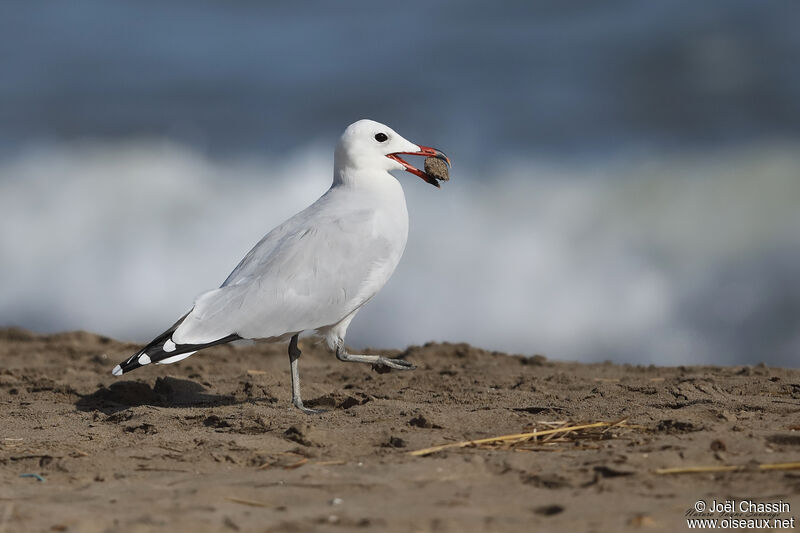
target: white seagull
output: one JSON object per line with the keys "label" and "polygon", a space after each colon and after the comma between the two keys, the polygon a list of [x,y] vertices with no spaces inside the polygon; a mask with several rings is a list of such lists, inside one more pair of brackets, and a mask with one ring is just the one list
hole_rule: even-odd
{"label": "white seagull", "polygon": [[347,353],[344,344],[346,330],[359,309],[383,287],[395,269],[405,248],[408,230],[408,214],[402,186],[389,171],[406,170],[439,187],[435,178],[404,161],[400,156],[404,154],[438,158],[451,165],[445,154],[436,149],[411,143],[387,126],[371,120],[360,120],[347,127],[335,149],[333,182],[329,190],[311,205],[266,234],[242,260],[220,287],[200,294],[190,311],[141,350],[114,368],[115,377],[149,363],[166,364],[177,362],[204,348],[241,339],[254,339],[276,342],[288,340],[293,405],[308,414],[320,412],[303,406],[300,392],[298,335],[309,330],[325,339],[340,361],[370,363],[381,369],[413,370],[415,366],[402,359]]}

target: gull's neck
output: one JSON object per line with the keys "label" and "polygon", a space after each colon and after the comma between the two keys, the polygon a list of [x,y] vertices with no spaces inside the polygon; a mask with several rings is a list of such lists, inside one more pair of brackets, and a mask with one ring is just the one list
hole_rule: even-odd
{"label": "gull's neck", "polygon": [[402,194],[402,189],[398,180],[385,169],[378,168],[345,166],[339,167],[334,168],[334,174],[332,188],[337,187],[342,187],[350,189],[368,191],[395,193],[399,190]]}

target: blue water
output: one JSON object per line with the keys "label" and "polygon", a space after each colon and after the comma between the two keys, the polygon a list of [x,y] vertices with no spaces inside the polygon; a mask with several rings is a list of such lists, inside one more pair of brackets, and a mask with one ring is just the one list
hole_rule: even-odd
{"label": "blue water", "polygon": [[330,142],[345,125],[365,115],[392,124],[400,131],[419,132],[459,150],[459,160],[472,164],[494,154],[548,155],[556,151],[593,154],[636,148],[682,147],[800,136],[800,71],[796,64],[800,46],[794,2],[740,0],[649,2],[508,2],[498,6],[476,1],[409,2],[389,11],[379,2],[317,2],[301,5],[293,2],[127,1],[28,2],[8,0],[1,8],[0,142],[13,146],[43,139],[114,138],[166,136],[212,152],[263,152],[277,154],[313,140]]}
{"label": "blue water", "polygon": [[800,218],[800,74],[796,6],[789,1],[632,2],[411,2],[391,11],[374,2],[300,4],[288,2],[4,2],[0,7],[0,271],[5,281],[0,297],[0,322],[46,331],[81,328],[144,341],[180,316],[198,293],[219,283],[266,230],[315,199],[329,185],[333,142],[348,123],[365,116],[385,122],[411,140],[444,149],[454,161],[453,180],[438,192],[409,175],[402,176],[413,224],[405,257],[389,286],[354,320],[348,340],[355,345],[398,347],[433,340],[468,341],[488,348],[569,359],[673,364],[697,362],[799,364],[800,348]]}

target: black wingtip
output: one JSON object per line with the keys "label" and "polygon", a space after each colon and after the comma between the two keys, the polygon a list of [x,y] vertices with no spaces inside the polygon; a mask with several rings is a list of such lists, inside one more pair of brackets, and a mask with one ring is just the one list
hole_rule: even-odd
{"label": "black wingtip", "polygon": [[233,334],[209,343],[192,345],[188,344],[182,345],[177,345],[174,350],[167,352],[163,350],[164,343],[170,338],[171,330],[158,337],[144,348],[123,362],[117,365],[112,371],[113,375],[118,376],[136,369],[151,363],[158,363],[159,361],[185,353],[192,352],[219,344],[222,344],[241,339],[239,335]]}
{"label": "black wingtip", "polygon": [[135,354],[126,360],[115,366],[111,373],[115,376],[120,376],[144,365],[139,363],[138,359],[142,352],[140,351]]}

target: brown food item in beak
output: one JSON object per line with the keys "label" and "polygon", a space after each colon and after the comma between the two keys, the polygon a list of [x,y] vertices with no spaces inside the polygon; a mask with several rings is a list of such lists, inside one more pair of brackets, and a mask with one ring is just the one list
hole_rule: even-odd
{"label": "brown food item in beak", "polygon": [[442,160],[435,157],[427,157],[424,162],[424,172],[430,176],[440,181],[449,181],[449,174],[447,164]]}

